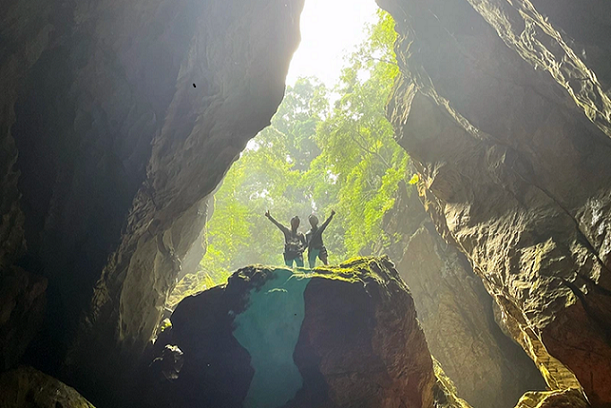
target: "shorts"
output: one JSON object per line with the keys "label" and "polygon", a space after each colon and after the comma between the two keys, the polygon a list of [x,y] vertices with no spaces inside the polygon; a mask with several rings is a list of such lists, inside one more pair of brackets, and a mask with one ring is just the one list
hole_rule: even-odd
{"label": "shorts", "polygon": [[318,258],[322,261],[325,262],[328,256],[326,248],[324,246],[320,248],[313,248],[309,249],[308,254],[308,260],[310,268],[314,268],[316,265],[316,258]]}
{"label": "shorts", "polygon": [[301,254],[285,254],[287,253],[283,254],[286,266],[293,267],[294,262],[297,267],[303,267],[304,265],[303,255]]}

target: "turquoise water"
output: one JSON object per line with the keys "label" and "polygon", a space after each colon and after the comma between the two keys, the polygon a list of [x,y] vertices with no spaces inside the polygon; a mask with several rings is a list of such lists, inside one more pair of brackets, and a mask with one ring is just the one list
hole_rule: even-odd
{"label": "turquoise water", "polygon": [[251,366],[256,370],[243,405],[246,408],[275,408],[283,405],[295,396],[296,392],[302,388],[303,380],[293,360],[293,354],[299,335],[304,316],[304,292],[310,280],[303,275],[293,275],[293,271],[286,269],[275,269],[273,278],[267,281],[259,291],[251,290],[248,308],[234,318],[235,328],[232,334],[251,356]]}

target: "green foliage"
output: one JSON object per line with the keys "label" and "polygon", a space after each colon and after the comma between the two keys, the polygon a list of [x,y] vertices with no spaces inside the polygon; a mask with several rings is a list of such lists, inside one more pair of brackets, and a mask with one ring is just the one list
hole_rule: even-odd
{"label": "green foliage", "polygon": [[282,265],[283,234],[263,216],[268,208],[276,219],[287,226],[292,215],[300,215],[302,232],[310,228],[306,216],[315,211],[322,220],[334,208],[338,214],[327,230],[324,237],[331,263],[338,263],[349,257],[371,254],[371,245],[385,235],[381,228],[382,217],[393,205],[398,182],[405,178],[408,156],[394,141],[392,128],[385,116],[385,105],[398,71],[393,50],[395,36],[394,23],[387,13],[380,11],[378,22],[368,28],[368,38],[355,52],[348,56],[338,85],[331,91],[314,78],[300,78],[293,87],[288,87],[283,101],[269,126],[256,137],[233,165],[215,196],[214,212],[207,226],[208,247],[197,279],[191,278],[191,289],[223,282],[231,271],[252,263]]}
{"label": "green foliage", "polygon": [[[398,71],[392,46],[395,39],[394,23],[388,14],[380,11],[378,23],[369,28],[368,40],[348,58],[337,91],[340,97],[335,104],[332,114],[319,126],[316,137],[319,145],[323,146],[321,155],[315,159],[312,171],[327,171],[334,175],[337,187],[337,208],[340,221],[330,229],[338,234],[345,250],[336,252],[343,258],[371,253],[371,244],[385,235],[380,227],[384,215],[393,205],[397,183],[404,177],[407,164],[407,154],[395,143],[392,127],[385,117],[385,105]],[[320,197],[314,195],[315,202]]]}

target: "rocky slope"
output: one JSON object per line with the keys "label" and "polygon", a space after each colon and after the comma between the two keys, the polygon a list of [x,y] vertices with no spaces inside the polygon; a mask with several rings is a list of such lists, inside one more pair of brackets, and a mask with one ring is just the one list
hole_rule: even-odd
{"label": "rocky slope", "polygon": [[486,291],[481,281],[473,272],[468,262],[456,248],[448,244],[439,236],[419,199],[416,187],[403,184],[399,188],[393,209],[385,215],[383,228],[386,234],[403,238],[384,250],[395,261],[397,270],[410,289],[431,353],[441,364],[445,373],[453,382],[457,390],[455,393],[476,407],[505,408],[514,406],[526,391],[545,390],[545,384],[536,367],[523,350],[501,331],[494,320],[493,299]]}
{"label": "rocky slope", "polygon": [[388,112],[398,137],[415,162],[421,177],[421,194],[440,234],[466,254],[488,291],[501,307],[501,316],[530,355],[536,355],[550,386],[565,388],[575,384],[565,367],[573,371],[594,407],[611,405],[611,344],[608,331],[611,326],[611,168],[608,161],[611,156],[611,110],[608,87],[608,44],[592,32],[608,32],[611,7],[607,2],[592,2],[594,9],[573,12],[572,2],[473,0],[447,2],[440,0],[380,0],[378,4],[392,12],[400,37],[396,47],[402,74]]}
{"label": "rocky slope", "polygon": [[182,350],[184,362],[175,380],[169,383],[168,376],[156,376],[163,380],[153,388],[163,390],[160,395],[152,393],[159,406],[191,407],[196,406],[255,407],[432,407],[434,400],[435,373],[424,335],[416,319],[416,311],[407,288],[387,258],[361,258],[330,268],[317,268],[311,272],[258,266],[244,268],[231,276],[226,286],[217,287],[181,301],[172,316],[171,336],[164,335],[155,346],[161,349],[166,342]]}
{"label": "rocky slope", "polygon": [[182,267],[181,261],[201,233],[205,217],[200,207],[249,139],[268,124],[282,97],[289,60],[299,41],[299,15],[304,1],[177,0],[129,1],[119,0],[52,2],[33,0],[11,0],[0,3],[0,270],[3,275],[18,266],[27,273],[39,274],[48,279],[48,319],[31,358],[52,372],[70,379],[93,395],[129,380],[130,370],[117,368],[139,356],[154,332],[167,295]]}

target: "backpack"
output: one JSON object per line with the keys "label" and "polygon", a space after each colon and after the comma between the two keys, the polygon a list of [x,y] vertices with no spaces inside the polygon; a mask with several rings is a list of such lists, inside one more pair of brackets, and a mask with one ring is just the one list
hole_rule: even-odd
{"label": "backpack", "polygon": [[301,255],[304,250],[303,243],[301,239],[301,234],[297,233],[298,234],[288,236],[285,245],[285,254],[295,256]]}

